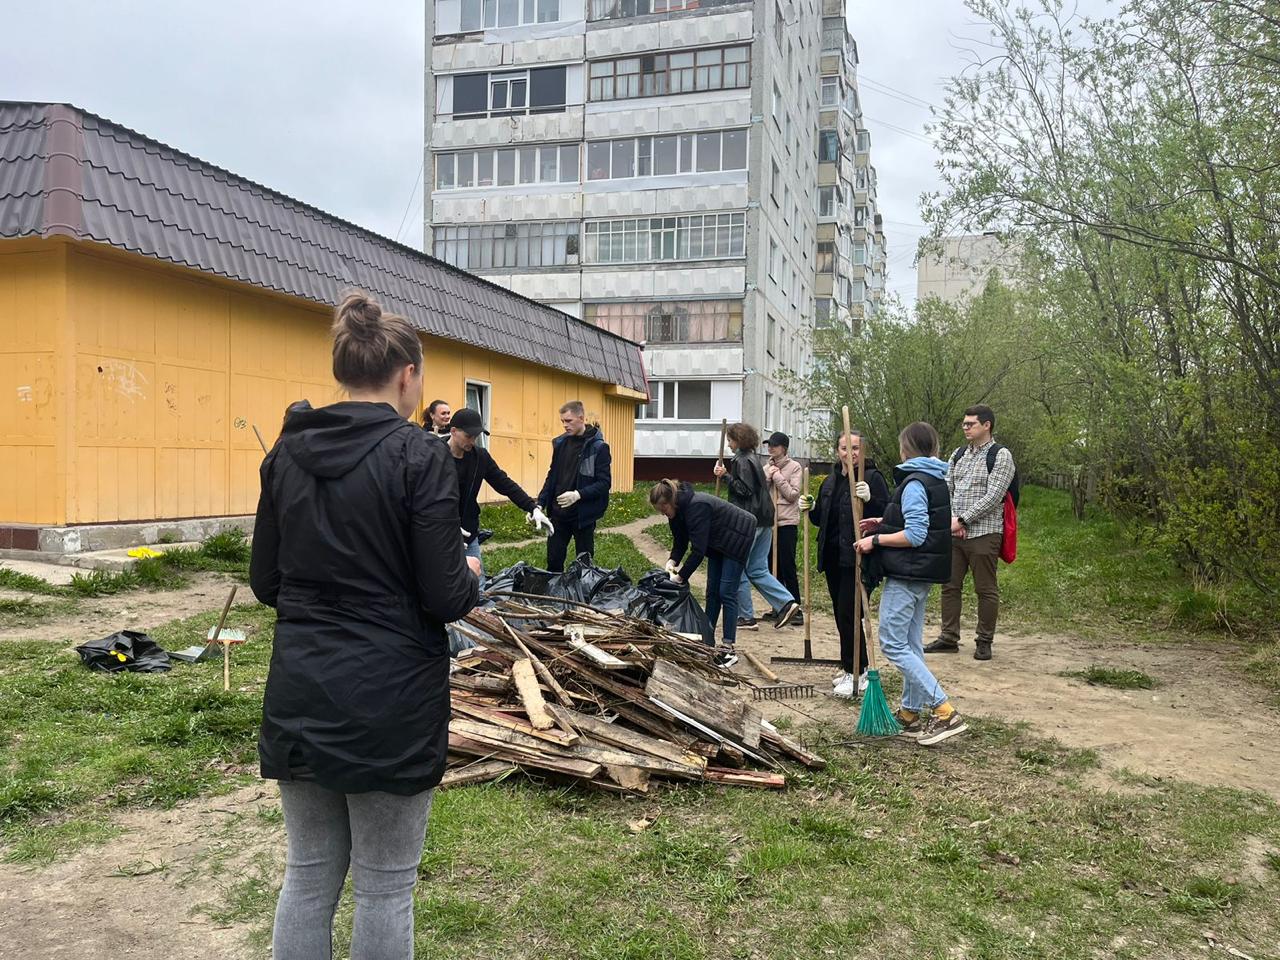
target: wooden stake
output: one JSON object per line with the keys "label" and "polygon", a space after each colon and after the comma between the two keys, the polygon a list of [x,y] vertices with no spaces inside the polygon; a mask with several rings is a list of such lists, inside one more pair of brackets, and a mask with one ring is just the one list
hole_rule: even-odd
{"label": "wooden stake", "polygon": [[237,591],[237,587],[233,585],[228,596],[213,635],[211,642],[216,643],[222,642],[224,674],[224,692],[229,691],[230,687],[229,680],[229,666],[230,658],[229,651],[230,647],[229,643],[220,641],[220,635]]}
{"label": "wooden stake", "polygon": [[[717,464],[723,468],[724,464],[724,448],[727,429],[727,419],[722,419],[722,423],[718,453]],[[718,498],[720,494],[721,482],[721,477],[716,475],[715,482],[715,494]]]}
{"label": "wooden stake", "polygon": [[[809,517],[802,514],[801,521],[803,528],[803,566],[804,622],[805,633],[804,638],[804,656],[806,660],[812,658],[811,641],[811,628],[812,616],[810,598],[810,563],[809,559],[810,535],[810,526]],[[802,483],[803,495],[808,496],[810,492],[810,473],[809,466],[804,466],[802,473]]]}
{"label": "wooden stake", "polygon": [[857,633],[861,625],[862,596],[861,581],[861,556],[856,549],[856,544],[860,536],[861,502],[856,493],[855,469],[851,447],[852,437],[848,407],[844,405],[842,409],[843,425],[843,439],[845,448],[844,463],[848,482],[853,520],[853,538],[855,545],[854,650],[854,672],[855,684],[861,673],[860,645],[857,641]]}

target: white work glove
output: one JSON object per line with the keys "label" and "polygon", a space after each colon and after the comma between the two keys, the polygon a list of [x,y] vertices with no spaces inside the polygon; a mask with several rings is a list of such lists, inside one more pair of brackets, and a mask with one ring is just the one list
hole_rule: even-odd
{"label": "white work glove", "polygon": [[870,500],[871,494],[868,483],[864,481],[859,481],[855,483],[854,490],[856,496],[865,503]]}
{"label": "white work glove", "polygon": [[581,494],[577,491],[571,491],[560,494],[556,499],[557,505],[562,509],[567,509],[577,503],[581,498]]}
{"label": "white work glove", "polygon": [[464,544],[470,541],[472,535],[469,531],[460,528],[461,530],[461,534]]}
{"label": "white work glove", "polygon": [[683,582],[680,576],[677,571],[672,570],[669,574],[669,581],[679,584]]}
{"label": "white work glove", "polygon": [[679,568],[674,559],[668,559],[664,566],[664,571],[670,575],[674,575]]}
{"label": "white work glove", "polygon": [[527,521],[535,527],[535,530],[541,530],[544,526],[549,536],[554,534],[554,528],[551,522],[545,515],[540,507],[536,506],[530,514],[528,514]]}
{"label": "white work glove", "polygon": [[800,510],[803,511],[808,511],[812,510],[815,504],[815,498],[811,495],[806,494],[799,497],[797,502]]}

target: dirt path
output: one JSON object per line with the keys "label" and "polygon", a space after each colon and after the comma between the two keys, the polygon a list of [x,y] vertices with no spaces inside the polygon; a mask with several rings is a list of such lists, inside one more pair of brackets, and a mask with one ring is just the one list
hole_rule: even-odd
{"label": "dirt path", "polygon": [[[1182,645],[1087,644],[1070,637],[1018,633],[998,637],[993,662],[979,663],[965,652],[928,658],[962,712],[1029,722],[1035,731],[1072,747],[1097,749],[1104,771],[1098,784],[1120,786],[1104,772],[1125,769],[1144,775],[1255,790],[1280,800],[1280,747],[1268,734],[1280,718],[1268,708],[1231,712],[1232,705],[1260,703],[1229,664],[1230,649]],[[246,945],[244,928],[218,924],[196,905],[225,906],[230,888],[255,857],[280,858],[284,832],[273,815],[277,802],[274,785],[255,785],[224,797],[187,804],[170,811],[128,811],[114,815],[122,836],[42,869],[0,864],[0,943],[19,941],[23,958],[46,960],[57,958],[159,960],[182,957],[236,960],[263,955]],[[207,576],[178,592],[129,594],[87,602],[72,619],[35,628],[0,631],[0,640],[9,635],[75,641],[130,623],[144,626],[216,607],[225,595],[225,580]],[[784,681],[813,683],[818,695],[811,699],[763,704],[769,717],[791,713],[798,725],[817,719],[853,727],[857,708],[828,694],[831,667],[777,666]],[[1138,669],[1162,682],[1155,691],[1123,691],[1094,687],[1056,675],[1094,663]],[[740,633],[738,645],[762,658],[802,653],[803,628],[761,629]],[[656,521],[646,518],[608,531],[628,535],[657,566],[665,559],[666,549],[642,532]],[[815,656],[832,658],[839,652],[831,617],[817,612],[810,623]],[[736,670],[752,675],[744,661]]]}
{"label": "dirt path", "polygon": [[[25,626],[0,627],[0,642],[15,640],[46,640],[78,644],[124,629],[144,630],[222,606],[234,577],[217,573],[192,574],[190,583],[176,590],[160,591],[139,590],[89,599],[77,600],[69,613]],[[4,590],[2,595],[14,598],[24,596],[38,604],[57,603],[57,599]],[[252,602],[253,596],[242,584],[237,594],[237,602]]]}

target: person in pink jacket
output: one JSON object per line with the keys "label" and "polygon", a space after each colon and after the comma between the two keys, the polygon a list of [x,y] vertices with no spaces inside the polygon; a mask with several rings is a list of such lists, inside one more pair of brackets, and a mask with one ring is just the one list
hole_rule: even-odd
{"label": "person in pink jacket", "polygon": [[[774,432],[767,440],[769,460],[763,467],[771,499],[777,504],[778,527],[777,546],[777,578],[796,599],[801,597],[796,564],[797,534],[800,517],[798,501],[803,492],[803,468],[799,462],[789,457],[789,437],[783,432]],[[790,625],[803,625],[803,613],[797,613],[790,621]]]}

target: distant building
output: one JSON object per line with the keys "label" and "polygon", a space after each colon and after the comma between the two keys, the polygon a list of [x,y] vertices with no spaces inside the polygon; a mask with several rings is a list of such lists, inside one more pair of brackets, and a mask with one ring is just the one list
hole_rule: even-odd
{"label": "distant building", "polygon": [[923,244],[917,267],[917,298],[935,297],[952,303],[979,295],[985,288],[989,277],[995,272],[1005,284],[1016,283],[1019,266],[1020,250],[1016,244],[996,233],[945,237],[939,241],[927,241]]}
{"label": "distant building", "polygon": [[857,48],[846,26],[846,0],[599,0],[433,0],[427,4],[426,235],[433,255],[629,339],[644,342],[651,400],[635,406],[636,477],[707,477],[719,443],[721,419],[750,421],[766,436],[775,429],[794,435],[793,454],[806,457],[807,421],[790,375],[811,370],[814,327],[855,324],[875,308],[883,293],[885,256],[870,143],[858,100]]}

